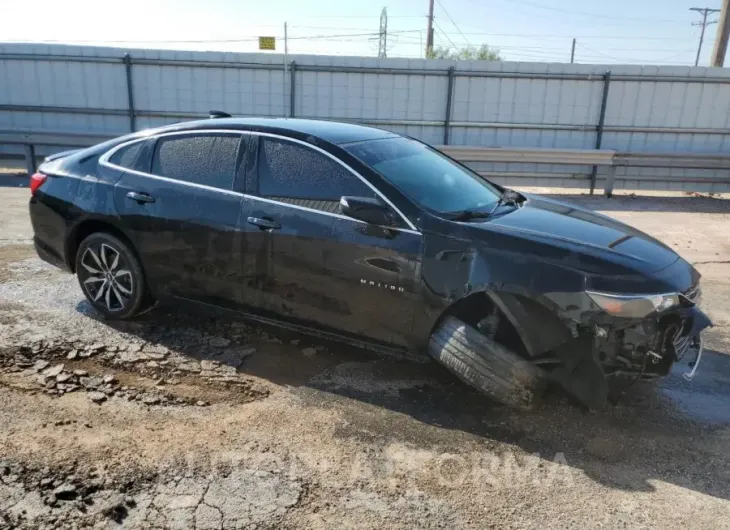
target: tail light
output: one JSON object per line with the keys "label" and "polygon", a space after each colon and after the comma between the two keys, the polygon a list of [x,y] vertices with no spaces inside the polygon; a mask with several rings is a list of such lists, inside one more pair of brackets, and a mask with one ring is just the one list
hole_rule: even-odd
{"label": "tail light", "polygon": [[47,178],[47,175],[43,174],[39,172],[35,172],[30,178],[30,190],[32,195],[35,195],[36,191],[40,188]]}

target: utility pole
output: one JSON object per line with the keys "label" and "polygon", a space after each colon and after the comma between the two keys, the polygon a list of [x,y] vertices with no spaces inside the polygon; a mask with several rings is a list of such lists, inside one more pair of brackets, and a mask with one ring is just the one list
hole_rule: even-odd
{"label": "utility pole", "polygon": [[431,57],[433,50],[433,20],[434,4],[434,0],[429,0],[429,10],[427,30],[426,57],[427,58]]}
{"label": "utility pole", "polygon": [[689,10],[695,11],[701,14],[703,18],[702,22],[695,22],[691,24],[694,26],[701,26],[701,31],[695,63],[695,66],[698,66],[706,26],[716,23],[718,21],[712,21],[708,22],[707,18],[709,14],[719,12],[719,9],[693,7]]}
{"label": "utility pole", "polygon": [[728,38],[730,34],[730,0],[723,0],[722,8],[719,20],[719,24],[716,38],[711,61],[711,66],[716,67],[723,67],[728,43]]}
{"label": "utility pole", "polygon": [[573,38],[572,40],[571,55],[570,64],[574,63],[574,59],[576,43],[576,38]]}
{"label": "utility pole", "polygon": [[387,7],[383,7],[380,18],[379,44],[378,53],[379,58],[387,58]]}

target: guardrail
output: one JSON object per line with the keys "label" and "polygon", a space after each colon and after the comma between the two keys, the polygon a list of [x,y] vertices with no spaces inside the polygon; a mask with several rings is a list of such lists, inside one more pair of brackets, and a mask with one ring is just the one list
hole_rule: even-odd
{"label": "guardrail", "polygon": [[614,163],[616,152],[612,150],[594,149],[583,150],[577,149],[514,148],[489,148],[466,146],[450,146],[444,145],[437,147],[447,154],[463,163],[470,162],[558,164],[563,165],[589,165],[593,166],[591,174],[591,194],[593,194],[598,166],[604,166],[608,168],[608,178],[604,194],[609,198],[613,191],[616,167]]}
{"label": "guardrail", "polygon": [[611,166],[617,151],[609,150],[603,150],[527,148],[490,148],[467,146],[450,146],[435,146],[452,157],[462,162],[491,162],[514,163],[533,163]]}
{"label": "guardrail", "polygon": [[[707,154],[622,153],[613,150],[595,149],[494,148],[467,146],[442,145],[437,147],[451,157],[463,163],[485,162],[492,163],[531,163],[540,164],[594,166],[591,180],[595,182],[595,172],[598,167],[606,167],[608,172],[604,189],[604,196],[611,197],[615,186],[616,168],[623,167],[716,170],[730,170],[730,161],[730,156]],[[114,135],[37,131],[0,130],[0,144],[23,145],[27,170],[31,175],[36,169],[35,146],[86,147],[113,138]],[[681,177],[663,176],[661,180],[703,183],[720,183],[730,186],[730,171],[728,176],[720,179],[713,177]],[[552,176],[545,172],[544,177]]]}

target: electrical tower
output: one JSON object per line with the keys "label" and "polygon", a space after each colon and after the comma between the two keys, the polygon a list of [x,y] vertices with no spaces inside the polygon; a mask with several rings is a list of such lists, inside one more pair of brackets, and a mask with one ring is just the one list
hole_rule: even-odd
{"label": "electrical tower", "polygon": [[380,18],[379,42],[378,55],[379,58],[387,58],[387,7],[383,7]]}
{"label": "electrical tower", "polygon": [[695,66],[698,66],[706,26],[717,23],[717,20],[708,22],[707,18],[709,14],[715,13],[720,11],[719,9],[703,8],[694,7],[689,9],[692,11],[695,11],[699,13],[703,16],[703,20],[700,22],[695,22],[691,24],[694,26],[700,26],[701,28],[700,38],[695,62]]}

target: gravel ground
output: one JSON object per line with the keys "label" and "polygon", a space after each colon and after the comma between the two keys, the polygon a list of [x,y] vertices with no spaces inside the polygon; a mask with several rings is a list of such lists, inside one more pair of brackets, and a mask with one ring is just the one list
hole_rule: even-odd
{"label": "gravel ground", "polygon": [[704,275],[705,307],[717,325],[707,333],[708,351],[696,379],[689,384],[681,378],[682,366],[661,383],[628,385],[619,402],[600,412],[587,412],[559,393],[551,394],[531,413],[515,413],[483,398],[431,363],[415,364],[250,324],[225,315],[195,314],[160,307],[129,323],[102,322],[85,302],[74,278],[39,261],[30,244],[31,231],[27,215],[28,189],[0,188],[0,423],[0,528],[389,528],[616,528],[730,528],[730,356],[730,203],[718,198],[618,196],[610,200],[573,195],[565,197],[624,220],[666,241],[694,263]]}

